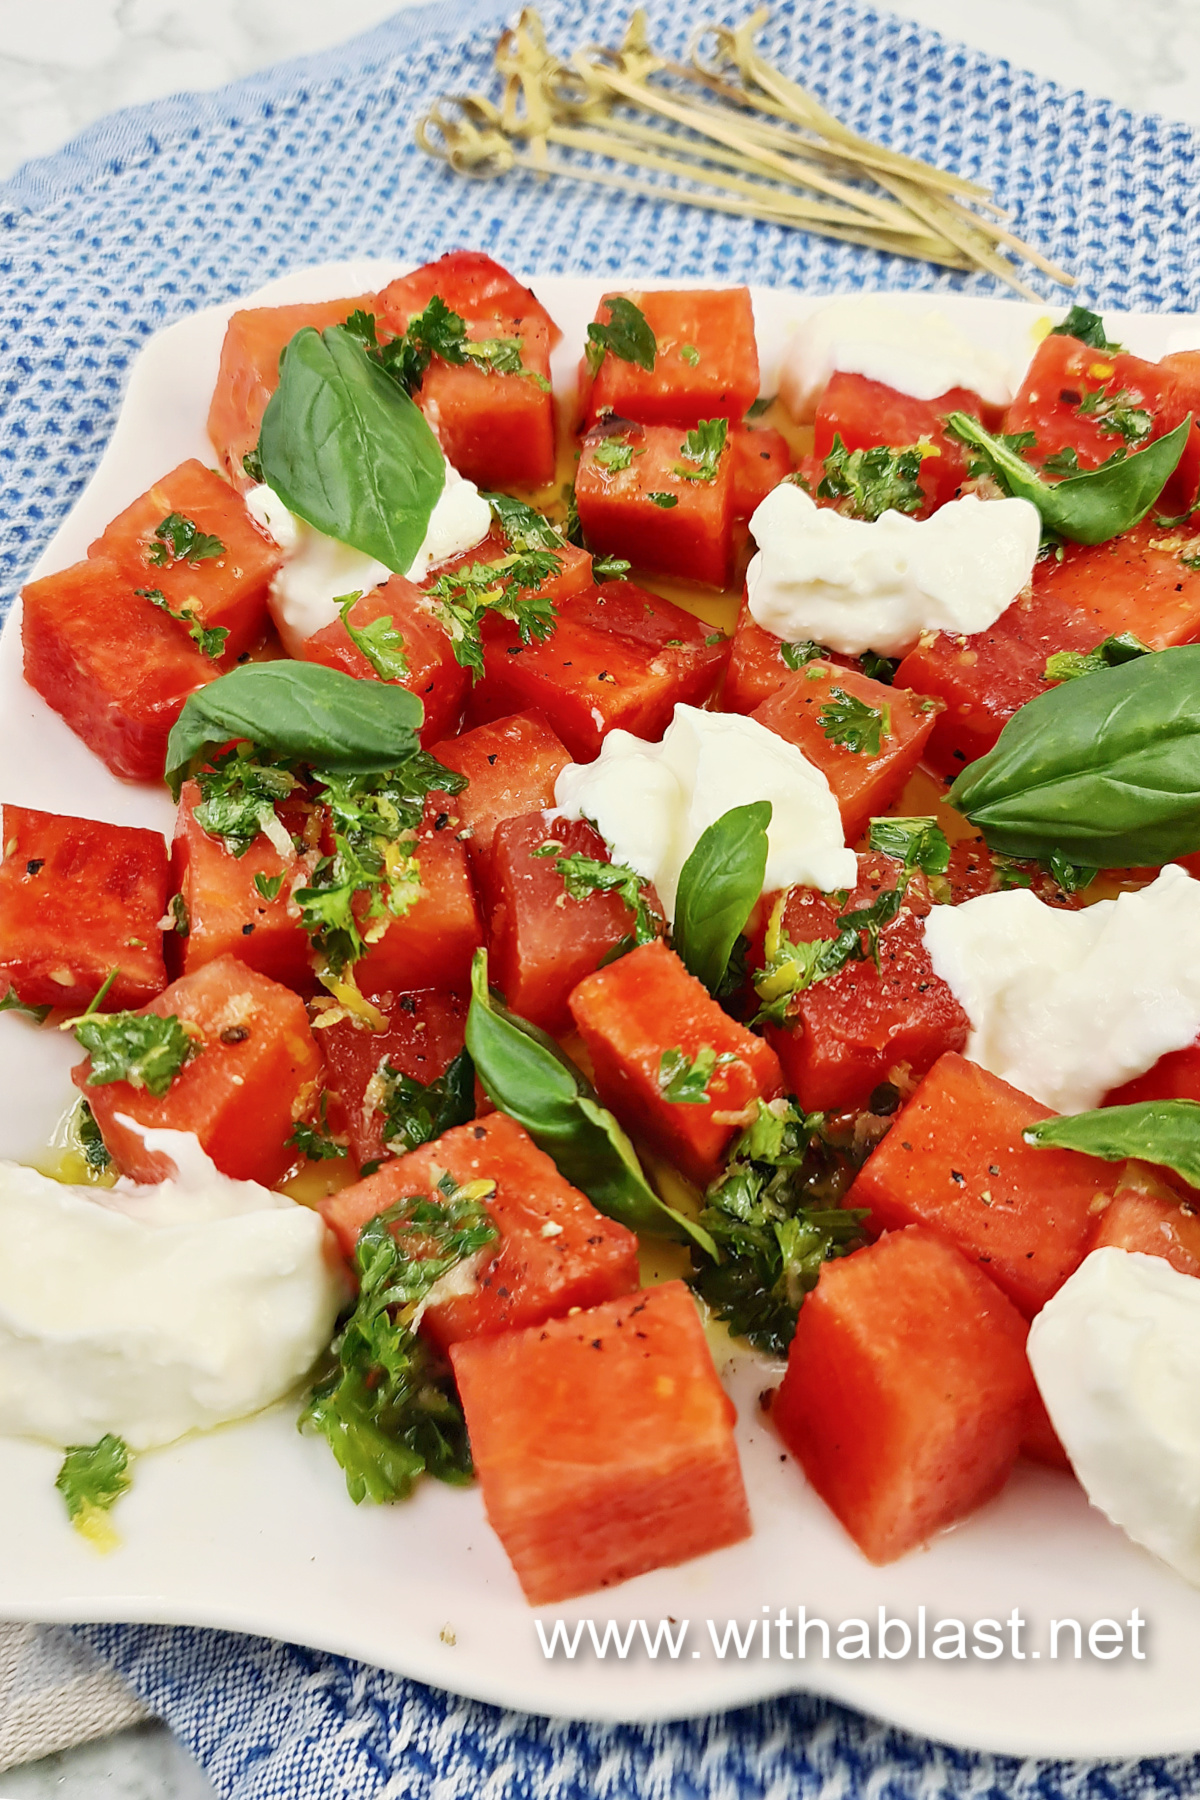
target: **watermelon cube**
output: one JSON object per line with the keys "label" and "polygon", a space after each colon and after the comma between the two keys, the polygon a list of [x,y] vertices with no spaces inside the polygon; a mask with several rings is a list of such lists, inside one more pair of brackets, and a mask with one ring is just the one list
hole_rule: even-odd
{"label": "watermelon cube", "polygon": [[207,834],[194,815],[202,797],[199,783],[188,779],[181,791],[172,851],[172,882],[183,899],[189,931],[179,942],[178,958],[186,974],[220,957],[230,956],[277,982],[308,996],[316,987],[310,940],[292,898],[292,888],[307,885],[315,859],[311,853],[284,861],[275,845],[261,832],[241,857],[232,853],[220,838]]}
{"label": "watermelon cube", "polygon": [[1081,1262],[1097,1215],[1114,1193],[1119,1167],[1071,1151],[1026,1145],[1022,1132],[1053,1113],[984,1069],[952,1052],[936,1061],[861,1170],[845,1199],[848,1206],[868,1208],[874,1230],[895,1230],[912,1222],[930,1228],[985,1271],[1028,1318],[1037,1313]]}
{"label": "watermelon cube", "polygon": [[338,300],[239,310],[231,316],[223,341],[218,375],[208,415],[208,434],[231,479],[239,485],[250,485],[243,468],[243,457],[257,446],[263,413],[278,384],[280,357],[289,340],[304,327],[320,330],[342,323],[354,310],[374,311],[375,296],[367,294]]}
{"label": "watermelon cube", "polygon": [[633,1291],[638,1283],[637,1239],[630,1230],[598,1213],[588,1199],[560,1176],[553,1162],[508,1115],[497,1113],[451,1130],[321,1202],[321,1211],[349,1259],[364,1225],[399,1200],[431,1193],[441,1175],[448,1172],[459,1185],[483,1179],[496,1184],[485,1204],[499,1232],[498,1241],[483,1252],[474,1285],[431,1302],[421,1318],[422,1331],[442,1349],[463,1339],[516,1331]]}
{"label": "watermelon cube", "polygon": [[25,679],[115,775],[132,780],[162,780],[167,738],[189,694],[213,679],[220,669],[190,638],[187,629],[140,596],[115,564],[97,556],[29,584],[24,590],[21,623]]}
{"label": "watermelon cube", "polygon": [[555,778],[572,758],[563,743],[538,711],[502,717],[433,746],[432,753],[444,766],[467,778],[467,787],[449,802],[461,837],[466,844],[477,883],[487,892],[488,871],[496,831],[502,820],[553,806]]}
{"label": "watermelon cube", "polygon": [[1035,1390],[1025,1353],[1026,1322],[991,1282],[934,1232],[915,1227],[892,1233],[852,1255],[823,1265],[818,1285],[801,1310],[785,1377],[771,1404],[771,1420],[814,1488],[872,1564],[890,1563],[982,1504],[1002,1487],[1014,1465]]}
{"label": "watermelon cube", "polygon": [[533,1329],[458,1343],[450,1351],[488,1518],[506,1550],[530,1605],[544,1605],[622,1582],[654,1568],[673,1566],[748,1537],[752,1526],[733,1432],[734,1410],[718,1380],[694,1301],[678,1280]]}
{"label": "watermelon cube", "polygon": [[150,1129],[193,1133],[222,1174],[270,1185],[279,1180],[297,1155],[287,1142],[298,1119],[305,1117],[321,1076],[321,1058],[310,1029],[304,1003],[297,995],[230,957],[221,957],[172,983],[141,1011],[181,1020],[199,1047],[161,1098],[124,1080],[93,1086],[91,1058],[74,1068],[72,1078],[89,1103],[118,1171],[138,1182],[157,1182],[172,1174],[167,1156],[146,1150],[141,1134],[120,1121],[122,1117]]}
{"label": "watermelon cube", "polygon": [[[550,820],[540,811],[500,822],[495,835],[491,881],[490,972],[510,1007],[522,1017],[555,1034],[570,1030],[569,996],[578,983],[613,956],[634,931],[634,916],[618,892],[595,890],[573,898],[557,865],[559,857],[580,856],[608,865],[611,859],[603,837],[586,821]],[[651,891],[650,905],[658,904]]]}
{"label": "watermelon cube", "polygon": [[405,914],[389,919],[382,933],[353,968],[360,991],[368,995],[403,992],[422,986],[465,990],[468,986],[473,951],[483,942],[483,930],[465,848],[437,795],[431,795],[411,853],[417,857],[420,873],[420,894]]}
{"label": "watermelon cube", "polygon": [[[358,631],[386,617],[403,641],[403,653],[410,672],[398,682],[418,696],[425,708],[420,740],[426,748],[456,728],[470,684],[469,671],[457,662],[447,633],[430,613],[421,589],[397,574],[380,587],[362,596],[350,610],[350,621]],[[299,648],[300,659],[340,670],[359,679],[380,679],[377,670],[354,641],[340,618],[307,638]]]}
{"label": "watermelon cube", "polygon": [[863,835],[872,817],[884,813],[898,797],[917,766],[934,726],[935,713],[929,701],[824,660],[814,660],[790,677],[749,716],[797,747],[826,777],[840,809],[846,842],[853,844]]}
{"label": "watermelon cube", "polygon": [[81,1011],[90,1004],[114,969],[118,974],[102,1005],[106,1012],[141,1006],[167,985],[163,953],[163,921],[170,889],[166,847],[159,832],[50,814],[9,804],[3,807],[3,860],[0,864],[0,977],[22,1003]]}
{"label": "watermelon cube", "polygon": [[[162,478],[120,514],[90,547],[88,555],[112,561],[132,588],[158,590],[174,611],[188,614],[204,627],[227,630],[220,660],[224,665],[255,646],[266,628],[268,587],[282,560],[279,550],[253,522],[238,492],[224,478],[192,458]],[[197,559],[187,556],[188,538],[205,553]],[[217,544],[201,543],[188,527]]]}
{"label": "watermelon cube", "polygon": [[[739,422],[758,395],[759,370],[753,310],[749,289],[629,291],[623,296],[639,308],[656,339],[654,367],[650,370],[606,352],[594,379],[585,359],[580,368],[580,392],[585,422],[590,425],[605,412],[646,424],[693,428],[702,418],[722,417]],[[611,294],[603,297],[597,310],[596,324],[609,324]]]}
{"label": "watermelon cube", "polygon": [[560,333],[537,298],[490,258],[478,252],[455,251],[389,284],[379,295],[380,333],[400,334],[436,293],[465,323],[469,340],[513,338],[519,339],[522,373],[500,373],[472,364],[454,365],[434,357],[414,397],[437,432],[448,459],[463,475],[485,488],[539,488],[553,481],[555,470],[554,406],[549,379],[549,354]]}
{"label": "watermelon cube", "polygon": [[600,1096],[629,1130],[642,1135],[699,1186],[706,1186],[721,1170],[724,1155],[754,1101],[778,1096],[785,1090],[778,1058],[770,1046],[728,1015],[674,953],[659,941],[640,947],[584,979],[569,996],[570,1011],[587,1048]]}
{"label": "watermelon cube", "polygon": [[640,570],[725,587],[732,576],[734,549],[734,452],[727,442],[710,476],[699,478],[699,463],[688,458],[688,441],[678,428],[667,425],[635,425],[624,420],[604,421],[585,437],[574,487],[581,527],[593,552],[623,557]]}
{"label": "watermelon cube", "polygon": [[[908,884],[900,913],[878,933],[878,960],[850,961],[839,972],[796,996],[784,1026],[768,1025],[767,1037],[779,1056],[786,1084],[806,1110],[836,1112],[865,1108],[877,1086],[890,1081],[905,1091],[946,1052],[964,1049],[970,1022],[947,984],[934,973],[920,922],[932,906],[923,877],[914,876]],[[781,918],[782,931],[795,943],[836,937],[838,913],[868,908],[881,892],[895,887],[899,865],[880,855],[859,856],[859,881],[843,907],[816,889],[794,888],[789,892]]]}
{"label": "watermelon cube", "polygon": [[443,1075],[463,1048],[467,1002],[462,994],[429,989],[406,993],[376,995],[373,1002],[386,1018],[386,1030],[373,1031],[351,1016],[342,1016],[331,1026],[318,1026],[317,1034],[324,1054],[329,1083],[341,1098],[351,1147],[360,1166],[384,1159],[389,1154],[384,1139],[385,1119],[377,1103],[377,1076],[385,1065],[427,1087]]}
{"label": "watermelon cube", "polygon": [[608,581],[561,604],[557,629],[544,643],[521,646],[516,627],[496,618],[485,630],[485,675],[470,697],[469,716],[478,723],[526,710],[538,710],[577,762],[594,760],[608,731],[618,727],[650,740],[661,738],[678,703],[701,704],[715,687],[728,650],[727,639],[684,609],[627,581]]}

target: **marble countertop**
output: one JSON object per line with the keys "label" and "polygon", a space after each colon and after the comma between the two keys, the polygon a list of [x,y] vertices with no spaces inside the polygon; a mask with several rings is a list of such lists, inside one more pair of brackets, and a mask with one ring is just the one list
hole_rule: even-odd
{"label": "marble countertop", "polygon": [[[0,180],[28,158],[50,153],[104,112],[185,90],[213,88],[289,57],[315,51],[344,39],[347,13],[327,0],[59,0],[35,6],[27,0],[0,0]],[[968,8],[959,0],[892,0],[891,10],[1066,85],[1200,125],[1200,9],[1195,0],[995,0]],[[0,1775],[0,1800],[214,1800],[216,1793],[163,1727],[150,1724]],[[405,0],[356,0],[352,27],[357,34],[400,9]]]}

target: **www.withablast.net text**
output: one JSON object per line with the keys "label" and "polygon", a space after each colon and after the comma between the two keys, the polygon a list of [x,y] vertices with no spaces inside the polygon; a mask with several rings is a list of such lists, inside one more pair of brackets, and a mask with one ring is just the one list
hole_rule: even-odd
{"label": "www.withablast.net text", "polygon": [[933,1661],[1146,1660],[1147,1622],[1136,1607],[1127,1619],[1052,1619],[1035,1626],[1015,1607],[1006,1619],[928,1618],[928,1608],[919,1607],[914,1618],[890,1614],[881,1606],[874,1621],[859,1617],[832,1622],[809,1614],[804,1606],[795,1609],[763,1607],[761,1618],[692,1621],[688,1619],[628,1620],[592,1619],[533,1621],[546,1659],[648,1660],[715,1659],[796,1661],[829,1660]]}

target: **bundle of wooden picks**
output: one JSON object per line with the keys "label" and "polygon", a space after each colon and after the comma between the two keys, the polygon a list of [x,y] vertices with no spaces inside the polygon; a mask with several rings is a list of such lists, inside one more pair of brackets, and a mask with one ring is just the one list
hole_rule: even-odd
{"label": "bundle of wooden picks", "polygon": [[[528,8],[496,44],[495,65],[505,84],[499,107],[482,95],[448,96],[436,101],[415,127],[418,145],[465,176],[490,178],[517,169],[543,177],[564,176],[639,195],[799,228],[954,269],[987,271],[1030,299],[1039,298],[1020,279],[1006,249],[1066,286],[1074,279],[1012,233],[985,188],[857,136],[757,53],[753,39],[770,14],[761,7],[739,28],[704,26],[692,41],[690,66],[661,57],[649,45],[645,13],[636,11],[618,50],[586,44],[565,63],[550,53],[538,12]],[[619,172],[612,164],[626,164],[653,177],[640,179]]]}

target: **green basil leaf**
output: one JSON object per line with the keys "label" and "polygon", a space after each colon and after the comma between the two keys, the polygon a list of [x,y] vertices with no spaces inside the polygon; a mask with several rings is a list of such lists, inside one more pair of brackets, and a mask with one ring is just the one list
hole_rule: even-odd
{"label": "green basil leaf", "polygon": [[1193,1186],[1200,1186],[1200,1102],[1186,1099],[1167,1099],[1101,1109],[1073,1116],[1051,1117],[1024,1132],[1025,1141],[1037,1147],[1061,1147],[1110,1161],[1135,1158],[1169,1168]]}
{"label": "green basil leaf", "polygon": [[488,993],[486,951],[478,950],[472,967],[472,999],[466,1027],[466,1044],[483,1087],[497,1108],[515,1119],[554,1161],[564,1178],[587,1195],[598,1210],[634,1231],[695,1242],[710,1256],[716,1257],[715,1245],[704,1229],[662,1201],[647,1183],[632,1144],[611,1113],[601,1105],[586,1078],[547,1034],[516,1016]]}
{"label": "green basil leaf", "polygon": [[190,694],[168,739],[165,777],[176,799],[192,759],[234,740],[249,740],[274,755],[292,762],[303,762],[335,774],[378,773],[401,765],[419,749],[417,732],[425,713],[420,699],[402,686],[355,678],[322,665],[284,660],[243,665]]}
{"label": "green basil leaf", "polygon": [[1008,721],[993,749],[961,773],[950,790],[950,802],[982,831],[992,849],[1017,858],[1048,859],[1055,851],[1069,863],[1098,868],[1159,865],[1200,848],[1200,644],[1166,649],[1046,690],[1025,705]]}
{"label": "green basil leaf", "polygon": [[1149,512],[1181,458],[1192,423],[1191,414],[1175,429],[1136,452],[1109,461],[1097,469],[1053,483],[1044,482],[1026,460],[968,414],[957,412],[949,414],[946,423],[957,438],[979,450],[999,482],[1011,495],[1031,501],[1037,507],[1045,527],[1059,537],[1088,545],[1100,544],[1135,526]]}
{"label": "green basil leaf", "polygon": [[432,429],[401,385],[368,354],[362,343],[338,326],[320,333],[308,326],[294,336],[283,352],[279,384],[264,413],[258,449],[264,479],[288,508],[322,532],[401,573],[413,565],[445,483],[445,460]]}
{"label": "green basil leaf", "polygon": [[719,987],[735,943],[761,893],[768,854],[767,831],[773,812],[769,801],[757,801],[728,811],[702,833],[680,872],[672,937],[674,948],[689,971],[713,993]]}

